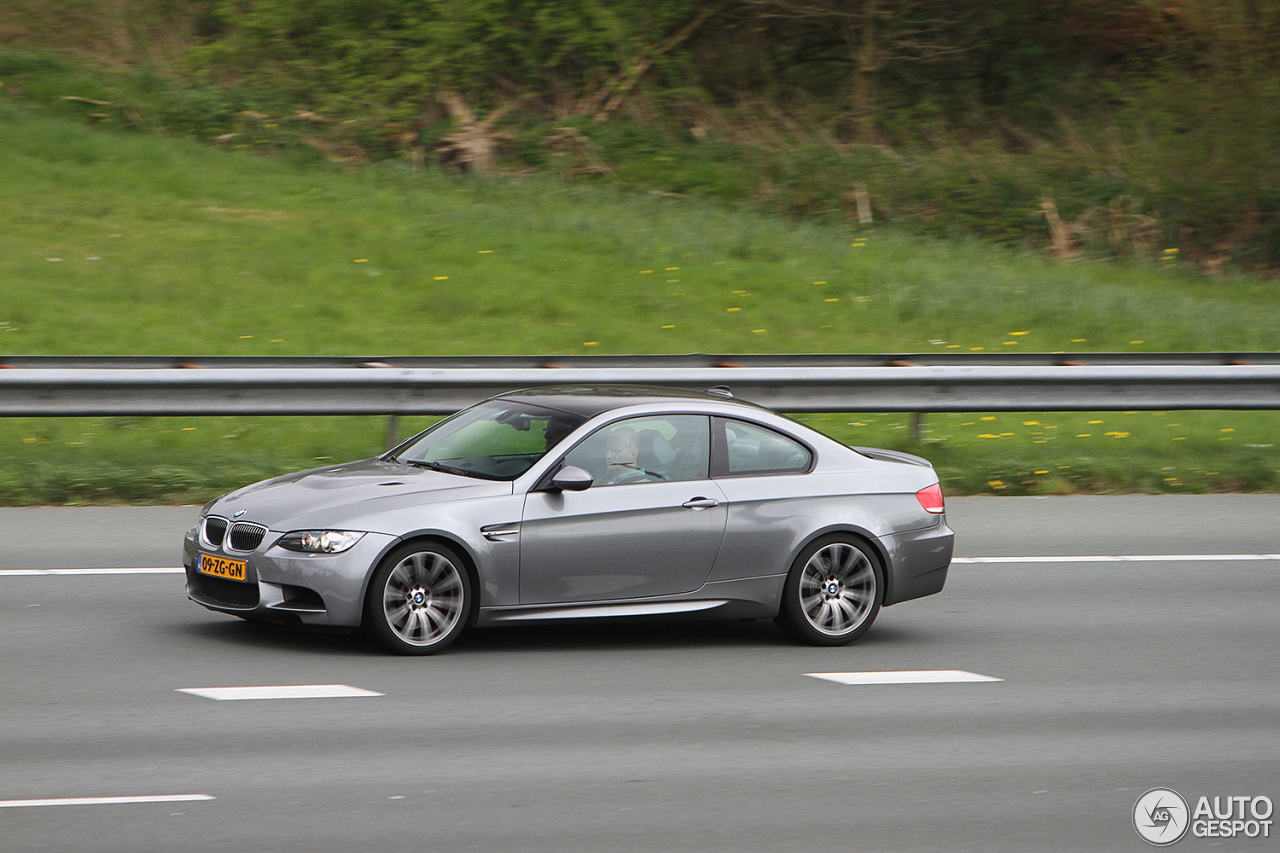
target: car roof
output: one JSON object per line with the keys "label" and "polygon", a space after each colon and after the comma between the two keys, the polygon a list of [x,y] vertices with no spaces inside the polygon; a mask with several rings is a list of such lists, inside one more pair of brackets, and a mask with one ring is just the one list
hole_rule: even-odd
{"label": "car roof", "polygon": [[589,418],[616,409],[645,404],[671,402],[709,402],[758,410],[765,408],[724,394],[665,387],[632,385],[569,385],[523,389],[498,395],[491,399],[520,401]]}

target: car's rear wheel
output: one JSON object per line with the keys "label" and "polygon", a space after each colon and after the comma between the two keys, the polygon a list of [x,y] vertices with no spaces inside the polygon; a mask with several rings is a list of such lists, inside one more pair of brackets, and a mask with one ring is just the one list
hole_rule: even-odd
{"label": "car's rear wheel", "polygon": [[392,652],[408,655],[429,655],[440,651],[452,643],[463,630],[471,603],[472,590],[469,576],[460,559],[450,548],[434,543],[410,543],[391,552],[373,573],[365,599],[365,623],[373,637]]}
{"label": "car's rear wheel", "polygon": [[862,635],[875,620],[883,599],[883,573],[877,557],[865,543],[851,536],[837,534],[819,538],[803,550],[794,562],[785,582],[782,605],[777,621],[782,629],[796,639],[810,644],[831,646],[847,644]]}

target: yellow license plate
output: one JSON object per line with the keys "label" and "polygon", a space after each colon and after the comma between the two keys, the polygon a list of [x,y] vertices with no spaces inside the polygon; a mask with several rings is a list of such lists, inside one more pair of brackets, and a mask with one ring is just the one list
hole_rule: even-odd
{"label": "yellow license plate", "polygon": [[200,553],[199,555],[198,572],[207,575],[240,581],[245,581],[247,577],[246,570],[246,565],[244,561],[236,560]]}

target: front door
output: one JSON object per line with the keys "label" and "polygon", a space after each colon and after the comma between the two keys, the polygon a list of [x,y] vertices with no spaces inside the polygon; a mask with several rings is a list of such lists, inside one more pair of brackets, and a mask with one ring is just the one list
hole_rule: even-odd
{"label": "front door", "polygon": [[602,428],[572,449],[563,461],[591,472],[596,482],[584,492],[534,492],[527,494],[521,531],[521,604],[533,604],[614,600],[678,594],[698,590],[707,580],[723,539],[727,516],[726,496],[708,476],[709,422],[704,416],[669,415],[625,420]]}

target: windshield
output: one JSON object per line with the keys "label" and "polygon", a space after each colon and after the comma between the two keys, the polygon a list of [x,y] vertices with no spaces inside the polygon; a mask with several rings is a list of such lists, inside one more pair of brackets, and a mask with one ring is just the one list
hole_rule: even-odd
{"label": "windshield", "polygon": [[438,423],[409,441],[385,458],[404,463],[487,479],[512,480],[520,476],[550,449],[586,419],[579,416],[527,404],[500,400],[479,404]]}

